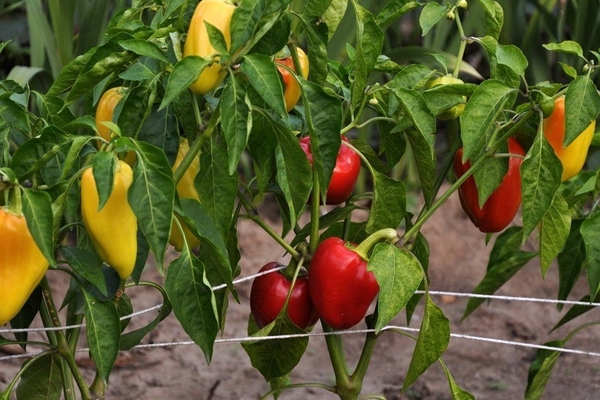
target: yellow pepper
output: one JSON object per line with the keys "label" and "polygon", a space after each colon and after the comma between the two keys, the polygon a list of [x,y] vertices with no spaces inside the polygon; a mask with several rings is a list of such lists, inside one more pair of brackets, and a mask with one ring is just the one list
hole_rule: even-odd
{"label": "yellow pepper", "polygon": [[[191,20],[186,40],[184,45],[183,56],[195,55],[203,58],[207,57],[211,57],[217,54],[216,49],[211,45],[205,21],[211,24],[222,32],[228,49],[231,43],[230,32],[229,26],[235,6],[223,0],[202,0],[196,8]],[[218,58],[212,64],[204,69],[196,82],[192,84],[190,88],[193,93],[203,95],[209,92],[215,88],[222,82],[226,75],[226,71],[218,62]]]}
{"label": "yellow pepper", "polygon": [[[178,183],[176,187],[177,192],[180,199],[186,198],[200,200],[199,194],[195,188],[194,183],[195,178],[199,171],[200,167],[199,158],[196,156]],[[182,235],[181,231],[175,221],[172,222],[170,237],[169,242],[177,251],[181,251],[185,240],[186,240],[190,248],[195,248],[200,244],[200,240],[192,233],[187,225],[179,216],[175,216],[181,225],[186,239]],[[189,143],[187,139],[183,139],[180,143],[176,160],[172,168],[174,172],[181,163],[186,154],[189,152]]]}
{"label": "yellow pepper", "polygon": [[24,215],[10,211],[7,207],[1,207],[0,212],[0,327],[16,316],[47,271],[49,263],[36,244],[28,228]]}
{"label": "yellow pepper", "polygon": [[127,196],[127,192],[133,181],[133,173],[131,168],[126,162],[119,160],[115,166],[112,192],[103,208],[99,210],[99,200],[96,183],[93,174],[92,168],[86,169],[82,175],[81,184],[81,207],[83,222],[94,246],[101,259],[115,269],[123,281],[130,276],[135,265],[137,253],[137,218],[130,207]]}
{"label": "yellow pepper", "polygon": [[545,136],[563,165],[562,180],[564,182],[579,173],[584,165],[591,142],[595,131],[595,121],[592,121],[588,127],[582,132],[577,137],[572,143],[565,147],[564,145],[565,133],[565,99],[563,95],[555,100],[554,110],[551,115],[543,121],[543,131]]}
{"label": "yellow pepper", "polygon": [[[107,126],[100,122],[113,122],[114,109],[123,97],[124,95],[124,88],[120,86],[108,89],[101,97],[98,102],[95,115],[95,121],[98,132],[101,137],[108,142],[111,141],[114,132]],[[124,159],[129,165],[133,166],[136,160],[136,156],[135,152],[131,151],[126,154]]]}

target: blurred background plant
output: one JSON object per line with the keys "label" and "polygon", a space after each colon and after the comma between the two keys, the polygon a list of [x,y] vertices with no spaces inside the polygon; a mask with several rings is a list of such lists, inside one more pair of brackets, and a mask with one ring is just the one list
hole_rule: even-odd
{"label": "blurred background plant", "polygon": [[36,89],[44,91],[63,67],[77,56],[102,42],[103,35],[110,19],[116,12],[130,5],[131,0],[0,0],[0,42],[10,42],[5,47],[0,58],[0,77],[14,80],[22,85],[29,83]]}

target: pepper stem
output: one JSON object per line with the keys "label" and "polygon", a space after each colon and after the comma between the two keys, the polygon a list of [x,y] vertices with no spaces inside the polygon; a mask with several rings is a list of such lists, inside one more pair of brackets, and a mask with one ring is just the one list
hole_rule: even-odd
{"label": "pepper stem", "polygon": [[357,253],[363,259],[368,261],[368,254],[376,244],[383,241],[387,241],[393,244],[397,243],[399,241],[399,237],[398,233],[396,229],[390,228],[384,228],[372,234],[357,246],[351,250]]}

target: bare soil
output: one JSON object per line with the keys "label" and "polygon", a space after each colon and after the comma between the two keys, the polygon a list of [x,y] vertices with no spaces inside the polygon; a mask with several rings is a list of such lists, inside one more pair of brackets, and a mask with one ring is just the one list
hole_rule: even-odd
{"label": "bare soil", "polygon": [[[210,366],[197,346],[187,344],[131,350],[120,354],[110,379],[107,399],[204,399],[208,400],[257,399],[269,390],[261,375],[251,367],[248,357],[238,342],[217,342]],[[435,296],[435,300],[450,320],[452,333],[526,343],[542,344],[550,340],[562,338],[574,327],[587,320],[600,319],[596,310],[552,333],[547,334],[561,316],[554,304],[495,300],[483,305],[464,321],[460,321],[467,302],[466,298],[454,296]],[[430,273],[432,290],[470,293],[484,275],[489,252],[483,235],[468,222],[461,209],[457,197],[453,196],[425,226],[423,231],[431,246]],[[499,400],[523,398],[529,365],[535,354],[535,349],[453,337],[443,358],[458,384],[475,395],[476,399]],[[435,364],[404,394],[401,390],[414,345],[412,340],[396,333],[386,332],[378,341],[373,360],[365,380],[363,393],[384,395],[388,400],[407,399],[451,399],[448,384],[442,368]],[[560,399],[583,400],[600,398],[600,357],[564,354],[559,359],[543,398],[549,400]],[[239,227],[242,276],[251,275],[267,262],[281,259],[283,251],[260,228],[247,221],[241,221]],[[544,281],[541,276],[538,259],[534,259],[500,290],[497,294],[551,299],[556,298],[558,283],[556,267],[552,266]],[[333,373],[323,337],[311,337],[307,351],[292,375],[293,382],[319,382],[329,384],[333,383]],[[237,286],[241,301],[240,305],[232,301],[228,311],[224,339],[245,337],[249,311],[250,281]],[[144,343],[188,342],[189,338],[172,314],[144,339]],[[595,352],[600,352],[600,328],[596,326],[581,332],[566,347]],[[159,304],[161,300],[157,292],[144,288],[127,290],[137,311]],[[337,399],[335,395],[320,389],[303,388],[287,391],[279,397],[283,400],[308,399]],[[356,363],[364,338],[361,334],[344,335],[344,343],[350,364]],[[4,388],[17,371],[22,360],[0,362],[0,388]],[[87,353],[79,353],[78,360],[90,382],[94,374]],[[51,284],[62,292],[66,287],[65,278],[50,272]],[[151,321],[155,314],[151,313],[135,318],[130,325],[134,328]],[[142,278],[162,282],[162,277],[150,265]],[[586,291],[584,278],[573,294],[572,299],[579,299]],[[420,315],[418,310],[410,326],[418,328]],[[405,324],[404,316],[399,316],[392,324]],[[322,332],[318,324],[314,332]]]}

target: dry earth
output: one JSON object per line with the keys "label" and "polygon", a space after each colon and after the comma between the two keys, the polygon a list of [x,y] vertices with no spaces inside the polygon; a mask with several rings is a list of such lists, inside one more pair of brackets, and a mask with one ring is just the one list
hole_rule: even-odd
{"label": "dry earth", "polygon": [[[252,368],[248,357],[238,342],[220,342],[215,345],[214,357],[209,367],[197,345],[185,345],[140,349],[121,353],[111,376],[107,399],[200,399],[204,400],[257,399],[268,390],[268,386],[257,371]],[[458,384],[475,395],[476,399],[501,400],[523,398],[529,365],[535,354],[534,349],[453,337],[447,351],[443,357]],[[454,195],[426,225],[423,230],[431,246],[430,274],[432,290],[470,292],[483,277],[489,251],[485,244],[485,237],[468,223]],[[488,305],[484,305],[464,321],[459,322],[466,305],[466,299],[452,296],[435,296],[436,301],[450,320],[452,333],[520,342],[540,344],[563,336],[581,320],[551,334],[546,334],[561,316],[554,305],[526,302],[493,301]],[[431,368],[404,395],[400,392],[414,343],[400,334],[387,332],[378,341],[372,364],[365,379],[364,393],[382,394],[388,399],[450,399],[447,381],[441,368],[437,364]],[[583,400],[600,398],[600,357],[564,354],[559,360],[543,398],[547,400]],[[239,228],[243,276],[251,275],[267,262],[280,259],[282,251],[272,240],[251,222],[241,221]],[[552,299],[556,297],[558,279],[555,265],[543,281],[540,274],[539,261],[535,259],[518,273],[498,294]],[[295,382],[332,382],[333,374],[323,337],[310,338],[308,349],[292,376]],[[250,282],[238,285],[241,304],[231,302],[223,339],[245,337],[249,308]],[[160,343],[190,341],[172,314],[153,332],[145,338],[144,343]],[[600,327],[595,327],[579,333],[567,347],[596,352],[600,351]],[[150,289],[134,288],[128,292],[137,311],[160,303],[160,297]],[[283,400],[306,399],[336,399],[330,393],[315,389],[294,389],[279,396]],[[350,361],[355,363],[364,338],[357,334],[344,336],[344,342]],[[0,363],[0,388],[4,388],[19,366],[21,361],[5,361]],[[80,353],[77,361],[84,367],[88,381],[93,377],[86,353]],[[163,278],[152,268],[148,268],[143,278],[160,282]],[[52,286],[64,289],[63,277],[51,273],[50,277]],[[131,322],[134,328],[152,319],[153,314],[139,317]],[[578,299],[585,291],[585,281],[573,293],[573,299]],[[598,319],[598,310],[593,310],[584,319]],[[412,326],[418,326],[418,311]],[[393,324],[404,324],[403,316]],[[314,332],[322,332],[318,325]]]}

